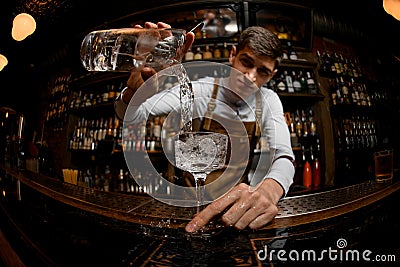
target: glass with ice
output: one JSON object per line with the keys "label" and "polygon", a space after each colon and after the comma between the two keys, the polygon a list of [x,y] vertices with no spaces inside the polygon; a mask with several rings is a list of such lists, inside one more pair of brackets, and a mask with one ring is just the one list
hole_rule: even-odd
{"label": "glass with ice", "polygon": [[184,44],[186,32],[180,29],[156,29],[134,28],[122,28],[120,29],[113,29],[94,31],[86,35],[81,45],[81,61],[85,69],[89,71],[104,71],[129,72],[134,68],[139,70],[145,66],[152,67],[158,71],[181,62],[182,56],[182,48]]}
{"label": "glass with ice", "polygon": [[201,207],[204,203],[204,183],[208,174],[214,171],[225,167],[228,143],[228,135],[212,132],[185,132],[178,135],[175,141],[175,161],[176,167],[185,171],[189,172],[194,176],[196,188],[197,206],[197,210],[199,213]]}

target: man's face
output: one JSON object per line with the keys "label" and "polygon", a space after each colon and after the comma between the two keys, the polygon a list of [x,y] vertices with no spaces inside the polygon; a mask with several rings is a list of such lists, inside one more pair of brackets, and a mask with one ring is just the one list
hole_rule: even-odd
{"label": "man's face", "polygon": [[236,54],[236,49],[237,48],[233,47],[231,53],[230,60],[231,66],[239,72],[233,72],[233,78],[231,74],[231,77],[234,81],[232,85],[234,90],[238,90],[238,94],[243,98],[249,95],[253,92],[271,79],[276,72],[275,65],[275,60],[269,57],[265,56],[257,56],[247,47],[241,50]]}

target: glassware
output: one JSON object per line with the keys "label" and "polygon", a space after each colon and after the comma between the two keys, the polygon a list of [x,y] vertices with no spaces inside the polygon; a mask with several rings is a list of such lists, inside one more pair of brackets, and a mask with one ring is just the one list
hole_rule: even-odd
{"label": "glassware", "polygon": [[146,66],[154,68],[157,71],[164,69],[177,63],[180,63],[183,55],[182,50],[185,40],[186,31],[181,29],[156,29],[134,28],[123,28],[119,29],[113,29],[94,31],[87,34],[82,42],[80,54],[82,63],[85,69],[89,71],[104,71],[129,72],[134,68],[139,70]]}
{"label": "glassware", "polygon": [[225,167],[228,143],[228,136],[223,134],[212,132],[184,132],[177,135],[177,140],[175,140],[175,163],[178,168],[191,173],[194,177],[196,188],[197,208],[197,212],[200,212],[200,208],[204,205],[204,184],[208,174],[214,171]]}
{"label": "glassware", "polygon": [[380,182],[391,181],[393,177],[393,149],[387,149],[389,150],[378,151],[374,153],[375,171],[375,178],[377,182]]}

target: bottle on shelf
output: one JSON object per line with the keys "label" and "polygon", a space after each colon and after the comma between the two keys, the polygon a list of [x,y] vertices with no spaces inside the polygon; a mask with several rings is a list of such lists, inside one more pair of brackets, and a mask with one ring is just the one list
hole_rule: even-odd
{"label": "bottle on shelf", "polygon": [[344,104],[349,105],[350,105],[352,101],[351,102],[349,91],[349,89],[346,82],[344,81],[343,77],[340,77],[338,81],[339,81],[339,86],[341,87],[341,91],[343,94]]}
{"label": "bottle on shelf", "polygon": [[126,184],[125,177],[123,169],[120,169],[118,176],[118,189],[120,192],[124,192],[128,190],[125,189]]}
{"label": "bottle on shelf", "polygon": [[314,94],[318,93],[317,92],[317,89],[315,80],[312,72],[308,71],[306,73],[306,77],[307,85],[309,93]]}
{"label": "bottle on shelf", "polygon": [[319,189],[321,185],[321,168],[320,163],[318,157],[318,152],[314,155],[312,152],[311,154],[313,159],[312,160],[312,187],[315,189]]}
{"label": "bottle on shelf", "polygon": [[287,91],[290,93],[294,93],[294,89],[292,76],[291,76],[287,70],[284,70],[284,75],[287,88]]}
{"label": "bottle on shelf", "polygon": [[300,81],[301,89],[302,92],[307,92],[308,88],[307,81],[305,74],[303,70],[300,70],[298,76]]}
{"label": "bottle on shelf", "polygon": [[222,57],[220,48],[219,47],[217,43],[214,45],[213,54],[213,58],[216,59],[220,59]]}
{"label": "bottle on shelf", "polygon": [[333,64],[336,71],[336,76],[341,76],[342,74],[342,69],[340,59],[337,53],[338,52],[334,52],[333,57]]}
{"label": "bottle on shelf", "polygon": [[298,137],[296,133],[296,128],[295,123],[293,119],[291,119],[290,126],[290,132],[291,144],[292,148],[297,148],[299,146],[299,142]]}
{"label": "bottle on shelf", "polygon": [[297,137],[299,138],[299,142],[301,142],[301,140],[300,140],[303,134],[303,124],[300,117],[300,111],[298,110],[296,110],[295,117],[295,126]]}
{"label": "bottle on shelf", "polygon": [[203,59],[203,55],[200,47],[197,47],[196,49],[196,53],[194,55],[194,60],[201,60]]}
{"label": "bottle on shelf", "polygon": [[113,83],[109,88],[108,97],[108,101],[112,102],[113,100],[114,102],[116,91],[115,93],[116,89],[115,91],[115,86]]}
{"label": "bottle on shelf", "polygon": [[311,188],[312,186],[312,170],[311,165],[309,161],[304,152],[304,146],[303,149],[303,160],[304,164],[303,169],[303,186],[307,188]]}
{"label": "bottle on shelf", "polygon": [[294,69],[293,71],[292,69],[292,74],[293,82],[294,92],[299,93],[302,91],[302,87],[299,76]]}
{"label": "bottle on shelf", "polygon": [[205,51],[203,51],[202,58],[205,59],[211,59],[213,58],[213,54],[210,49],[209,45],[207,44],[205,47]]}
{"label": "bottle on shelf", "polygon": [[190,47],[186,53],[185,56],[185,61],[190,61],[194,60],[194,54],[192,50],[192,46],[190,46]]}
{"label": "bottle on shelf", "polygon": [[278,92],[287,92],[287,88],[285,80],[285,77],[283,73],[281,73],[278,77],[277,75],[276,82],[276,86],[278,90]]}
{"label": "bottle on shelf", "polygon": [[230,51],[228,47],[226,42],[225,41],[223,45],[222,56],[224,58],[229,58],[230,54]]}
{"label": "bottle on shelf", "polygon": [[290,60],[297,60],[298,58],[296,51],[293,49],[292,44],[291,42],[287,42],[288,56]]}

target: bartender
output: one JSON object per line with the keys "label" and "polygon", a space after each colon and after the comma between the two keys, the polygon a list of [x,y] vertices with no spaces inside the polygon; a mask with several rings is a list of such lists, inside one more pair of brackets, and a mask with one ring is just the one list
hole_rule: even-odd
{"label": "bartender", "polygon": [[[232,188],[211,203],[191,220],[186,226],[186,232],[196,232],[217,216],[227,225],[240,230],[245,228],[256,229],[264,226],[274,219],[278,212],[277,202],[286,195],[292,182],[295,170],[294,165],[294,155],[291,147],[289,130],[285,121],[282,104],[277,94],[263,86],[276,74],[281,57],[281,44],[277,36],[264,28],[255,26],[245,29],[241,34],[237,46],[232,46],[229,61],[234,72],[243,74],[216,80],[212,77],[207,77],[192,83],[194,96],[193,118],[203,118],[199,125],[200,129],[219,131],[220,127],[215,122],[222,118],[231,121],[242,122],[247,130],[251,152],[259,137],[267,137],[271,148],[275,151],[269,172],[255,185],[249,184],[247,180],[242,179]],[[139,108],[135,109],[136,114],[129,114],[128,118],[134,118],[139,121],[145,118],[145,114],[160,115],[158,111],[166,114],[174,108],[180,107],[179,86],[162,93],[162,97],[155,95],[145,100]],[[139,71],[133,69],[125,87],[115,102],[115,110],[120,119],[125,118],[125,112],[133,96],[146,79],[155,74],[156,70],[146,67]],[[170,28],[170,25],[160,22],[156,24],[146,21],[144,28]],[[185,52],[191,46],[194,40],[194,34],[190,32],[186,34]],[[247,155],[249,160],[253,159],[251,155]],[[248,167],[251,162],[246,163]]]}

